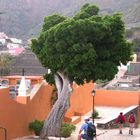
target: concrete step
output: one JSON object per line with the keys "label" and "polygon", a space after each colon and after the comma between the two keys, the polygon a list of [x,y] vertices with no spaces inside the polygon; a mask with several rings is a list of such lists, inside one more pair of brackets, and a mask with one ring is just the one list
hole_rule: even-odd
{"label": "concrete step", "polygon": [[64,117],[64,121],[68,123],[70,123],[75,125],[79,123],[80,121],[81,123],[81,116],[74,116],[70,117]]}
{"label": "concrete step", "polygon": [[[117,126],[116,121],[115,123],[117,116],[118,118],[118,116],[121,111],[124,115],[126,119],[126,121],[131,111],[133,111],[135,114],[136,116],[137,114],[138,105],[132,105],[134,106],[130,106],[123,109],[120,108],[120,110],[116,110],[113,108],[111,109],[110,107],[110,110],[106,110],[107,114],[108,112],[108,117],[102,118],[98,120],[97,121],[97,127],[100,128],[116,128]],[[126,123],[125,124],[127,127],[128,124],[127,120]]]}
{"label": "concrete step", "polygon": [[72,116],[71,119],[71,123],[75,125],[76,124],[80,122],[81,120],[81,116]]}

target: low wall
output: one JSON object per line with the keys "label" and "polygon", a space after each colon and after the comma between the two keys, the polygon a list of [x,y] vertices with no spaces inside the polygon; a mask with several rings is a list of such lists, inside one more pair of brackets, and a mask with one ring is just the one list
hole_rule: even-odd
{"label": "low wall", "polygon": [[[44,119],[51,109],[51,104],[50,106],[52,91],[52,87],[48,85],[44,85],[46,86],[42,86],[32,100],[25,104],[21,104],[10,98],[8,94],[9,93],[9,89],[8,88],[2,89],[0,91],[0,126],[2,126],[6,128],[7,132],[7,140],[11,140],[18,137],[29,135],[30,133],[28,129],[28,126],[29,122],[35,119],[44,120]],[[4,134],[3,130],[0,129],[0,140],[4,140]],[[25,100],[25,97],[24,98]]]}
{"label": "low wall", "polygon": [[[7,132],[7,140],[11,140],[18,137],[29,135],[31,134],[28,129],[28,125],[30,121],[37,119],[39,120],[43,120],[46,118],[52,107],[51,102],[53,87],[47,84],[44,84],[35,95],[32,99],[31,101],[29,97],[18,97],[17,95],[17,100],[14,100],[10,98],[9,94],[9,90],[8,88],[0,89],[0,126],[2,126],[6,128]],[[83,114],[91,110],[92,106],[92,102],[91,93],[93,86],[92,82],[91,84],[86,84],[82,86],[77,87],[75,84],[73,87],[73,92],[71,98],[71,106],[69,110],[67,111],[66,116],[70,117],[71,116],[76,112],[82,114]],[[4,131],[0,129],[0,140],[4,140]]]}
{"label": "low wall", "polygon": [[[124,109],[126,110],[122,110],[123,114],[125,117],[125,122],[124,127],[129,127],[129,123],[128,119],[130,114],[131,114],[131,111],[134,112],[134,113],[136,116],[135,128],[139,127],[138,126],[139,117],[138,116],[138,106],[129,106],[131,107]],[[111,117],[113,118],[109,118],[108,120],[102,122],[102,121],[97,123],[97,128],[106,129],[118,128],[118,124],[116,122],[116,117]]]}
{"label": "low wall", "polygon": [[127,107],[133,105],[138,105],[139,99],[140,94],[139,91],[125,91],[121,90],[123,91],[117,90],[96,90],[95,100],[95,104],[98,106],[110,106],[123,107]]}
{"label": "low wall", "polygon": [[70,102],[71,106],[70,108],[67,112],[65,116],[70,117],[74,115],[76,114],[74,113],[78,114],[78,113],[82,115],[88,112],[92,109],[92,97],[91,92],[93,89],[93,83],[89,83],[82,86],[80,86],[74,85],[73,88],[73,93],[72,93]]}
{"label": "low wall", "polygon": [[[4,76],[2,79],[8,80],[8,84],[11,85],[16,85],[17,84],[17,80],[21,80],[22,76]],[[38,84],[36,83],[41,83],[43,79],[43,77],[41,76],[25,76],[26,81],[27,80],[30,80],[31,81],[31,85]]]}

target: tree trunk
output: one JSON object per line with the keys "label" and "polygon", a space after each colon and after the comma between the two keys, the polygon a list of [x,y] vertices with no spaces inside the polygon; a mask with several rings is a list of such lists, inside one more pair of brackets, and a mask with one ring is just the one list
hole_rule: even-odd
{"label": "tree trunk", "polygon": [[70,83],[68,77],[65,76],[62,72],[58,72],[58,75],[55,75],[55,83],[57,88],[58,94],[58,98],[51,111],[46,119],[41,133],[40,138],[47,138],[47,136],[60,136],[60,129],[64,116],[66,112],[70,106],[70,98],[72,90],[70,86]]}

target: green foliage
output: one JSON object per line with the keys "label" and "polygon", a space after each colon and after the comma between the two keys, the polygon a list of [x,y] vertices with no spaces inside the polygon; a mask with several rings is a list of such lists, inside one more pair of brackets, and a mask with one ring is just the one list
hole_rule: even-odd
{"label": "green foliage", "polygon": [[134,52],[140,52],[140,27],[133,27],[135,28],[127,29],[126,32],[126,37],[131,40],[132,40],[133,48],[132,48]]}
{"label": "green foliage", "polygon": [[103,87],[109,83],[109,81],[107,80],[102,80],[98,79],[97,81],[96,79],[96,83],[99,87]]}
{"label": "green foliage", "polygon": [[0,57],[0,76],[5,76],[9,75],[10,69],[10,68],[9,64],[12,58],[12,56],[8,54],[1,54]]}
{"label": "green foliage", "polygon": [[98,117],[99,115],[98,111],[96,110],[95,109],[93,113],[92,111],[92,118],[94,118],[94,119]]}
{"label": "green foliage", "polygon": [[83,19],[88,18],[94,15],[98,15],[99,9],[97,6],[93,5],[91,5],[87,3],[86,5],[85,3],[84,7],[83,5],[80,12],[74,16],[74,19]]}
{"label": "green foliage", "polygon": [[101,84],[109,82],[106,80],[102,80],[98,79],[97,81],[96,79],[96,84]]}
{"label": "green foliage", "polygon": [[62,123],[61,130],[60,128],[60,133],[61,137],[68,138],[66,137],[70,137],[71,134],[76,128],[74,125],[66,123]]}
{"label": "green foliage", "polygon": [[133,48],[135,52],[140,52],[140,38],[134,38],[133,41]]}
{"label": "green foliage", "polygon": [[35,120],[31,122],[30,122],[28,127],[29,127],[30,132],[31,131],[35,131],[33,132],[38,136],[39,136],[41,131],[43,127],[44,121]]}
{"label": "green foliage", "polygon": [[[78,85],[83,84],[86,80],[86,82],[90,82],[91,80],[96,81],[97,79],[106,80],[111,80],[118,71],[118,67],[121,63],[125,64],[131,60],[132,50],[132,44],[128,42],[125,38],[125,32],[124,23],[122,20],[122,15],[116,14],[109,16],[104,16],[97,15],[99,11],[97,7],[91,4],[87,4],[82,7],[80,12],[75,16],[71,18],[65,18],[61,16],[55,15],[50,16],[45,18],[44,22],[45,22],[41,33],[38,39],[32,40],[31,48],[35,53],[41,62],[43,66],[48,68],[51,70],[51,74],[45,76],[49,83],[53,83],[54,74],[57,74],[58,71],[62,72],[68,77],[71,82],[75,81]],[[87,15],[82,17],[77,15],[83,15]],[[49,24],[49,27],[45,26]]]}
{"label": "green foliage", "polygon": [[134,33],[131,29],[127,29],[125,34],[126,36],[126,38],[132,38]]}
{"label": "green foliage", "polygon": [[45,31],[58,24],[64,21],[66,18],[59,15],[54,15],[46,17],[45,16],[43,28],[44,30]]}
{"label": "green foliage", "polygon": [[11,36],[15,36],[19,38],[26,39],[28,39],[34,36],[38,36],[39,31],[40,29],[40,25],[42,25],[42,23],[41,19],[43,18],[44,14],[46,14],[50,15],[54,13],[61,13],[64,15],[70,16],[74,15],[76,11],[78,11],[79,7],[81,7],[84,3],[88,2],[92,2],[100,6],[102,10],[101,13],[106,13],[110,11],[113,12],[120,11],[124,13],[124,18],[127,24],[132,23],[133,25],[132,24],[133,27],[137,25],[137,21],[139,21],[140,17],[140,7],[139,9],[140,1],[138,0],[127,0],[127,2],[124,0],[60,0],[51,1],[47,0],[40,0],[42,1],[37,0],[31,1],[31,3],[27,1],[17,0],[13,0],[11,4],[9,4],[9,0],[1,0],[0,2],[0,6],[2,7],[0,11],[1,13],[0,17],[1,19],[0,26],[7,35]]}
{"label": "green foliage", "polygon": [[[60,132],[61,137],[66,137],[64,138],[70,137],[71,133],[77,128],[73,125],[68,123],[62,123],[61,127]],[[44,124],[44,121],[35,120],[31,122],[30,122],[28,127],[30,131],[34,131],[34,133],[38,136],[39,136]]]}

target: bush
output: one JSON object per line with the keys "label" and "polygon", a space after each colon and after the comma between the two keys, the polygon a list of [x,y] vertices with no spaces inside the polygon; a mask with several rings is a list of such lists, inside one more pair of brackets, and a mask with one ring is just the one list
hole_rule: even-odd
{"label": "bush", "polygon": [[[61,137],[66,137],[64,138],[70,137],[71,134],[76,128],[74,125],[66,123],[62,123],[61,130],[60,128],[60,133]],[[44,121],[35,120],[29,123],[29,130],[34,131],[35,135],[38,136],[39,136],[41,131],[43,127]]]}
{"label": "bush", "polygon": [[66,137],[70,137],[71,134],[76,128],[74,125],[66,123],[62,123],[61,130],[60,128],[60,133],[61,137],[68,138]]}
{"label": "bush", "polygon": [[94,118],[94,119],[98,117],[99,115],[98,111],[96,110],[95,109],[93,113],[92,111],[92,118]]}
{"label": "bush", "polygon": [[34,131],[35,135],[39,136],[41,131],[43,127],[44,121],[35,120],[31,122],[30,122],[28,127],[29,127],[30,132],[31,131]]}

